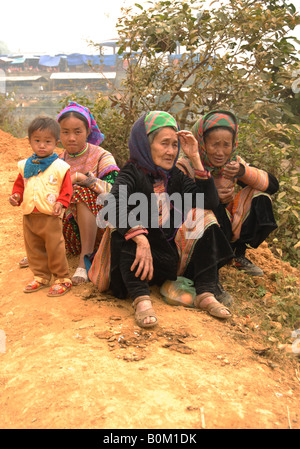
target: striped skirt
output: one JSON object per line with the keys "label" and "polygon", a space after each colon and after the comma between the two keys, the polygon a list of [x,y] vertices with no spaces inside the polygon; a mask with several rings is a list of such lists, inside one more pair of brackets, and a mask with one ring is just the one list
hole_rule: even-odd
{"label": "striped skirt", "polygon": [[220,225],[227,238],[234,247],[241,242],[249,245],[254,248],[259,246],[277,226],[273,212],[271,195],[247,186],[240,191],[235,197],[234,201],[226,207],[220,204],[216,213],[217,218]]}
{"label": "striped skirt", "polygon": [[64,216],[63,221],[63,233],[64,235],[67,253],[72,255],[76,255],[80,254],[81,250],[81,245],[79,228],[77,222],[77,218],[76,205],[80,202],[84,202],[89,209],[96,217],[101,206],[97,205],[96,202],[98,195],[94,192],[86,187],[77,186],[77,187],[73,194],[71,202]]}

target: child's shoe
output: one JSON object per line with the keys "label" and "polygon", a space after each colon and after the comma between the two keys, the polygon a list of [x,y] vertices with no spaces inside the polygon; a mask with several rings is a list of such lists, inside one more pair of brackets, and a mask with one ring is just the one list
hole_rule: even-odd
{"label": "child's shoe", "polygon": [[71,290],[72,284],[71,282],[62,282],[58,280],[54,283],[47,294],[47,296],[54,297],[58,297],[63,295],[67,293]]}
{"label": "child's shoe", "polygon": [[30,293],[35,292],[48,286],[48,283],[37,281],[39,280],[35,279],[27,285],[24,290],[25,293]]}
{"label": "child's shoe", "polygon": [[27,257],[22,258],[19,262],[19,267],[21,268],[25,268],[29,267],[28,261]]}

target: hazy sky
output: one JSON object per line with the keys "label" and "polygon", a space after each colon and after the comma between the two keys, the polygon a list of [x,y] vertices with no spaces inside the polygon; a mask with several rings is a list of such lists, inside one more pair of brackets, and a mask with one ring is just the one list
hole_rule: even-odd
{"label": "hazy sky", "polygon": [[[147,5],[147,0],[89,0],[85,1],[67,0],[50,0],[46,2],[39,0],[25,0],[21,2],[16,2],[12,0],[1,1],[0,15],[1,13],[0,40],[6,44],[11,53],[35,53],[39,54],[74,53],[85,53],[92,54],[97,52],[95,48],[88,45],[87,40],[97,43],[118,37],[114,26],[121,15],[121,6],[129,7],[137,3]],[[299,27],[297,27],[297,33],[292,33],[300,38]],[[295,0],[291,3],[297,4]]]}
{"label": "hazy sky", "polygon": [[[96,53],[95,49],[88,46],[87,41],[91,40],[96,43],[117,37],[115,24],[121,15],[121,6],[127,7],[139,2],[135,0],[89,0],[85,1],[67,0],[50,0],[46,2],[39,0],[26,0],[17,3],[12,0],[4,0],[1,5],[0,12],[1,16],[0,41],[4,42],[12,53],[45,53],[49,54],[62,53]],[[142,0],[141,3],[147,3]]]}

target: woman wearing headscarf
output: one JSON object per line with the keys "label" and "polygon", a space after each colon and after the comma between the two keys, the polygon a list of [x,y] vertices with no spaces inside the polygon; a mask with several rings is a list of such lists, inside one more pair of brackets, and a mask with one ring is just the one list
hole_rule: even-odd
{"label": "woman wearing headscarf", "polygon": [[[196,293],[194,306],[207,311],[212,315],[221,318],[229,318],[231,314],[228,308],[218,302],[214,295],[216,289],[218,268],[228,262],[232,256],[231,248],[210,209],[216,209],[218,204],[218,196],[213,180],[208,172],[204,170],[199,155],[196,140],[190,131],[179,131],[176,121],[170,114],[160,111],[152,111],[138,119],[132,127],[129,143],[130,159],[120,171],[111,191],[112,201],[108,201],[106,214],[115,212],[115,220],[112,231],[107,228],[106,233],[111,232],[110,250],[104,248],[105,237],[99,248],[89,272],[89,277],[102,292],[110,287],[117,298],[125,298],[129,295],[132,300],[137,324],[141,327],[151,327],[157,323],[157,318],[150,299],[149,284],[162,285],[166,280],[175,281],[180,274],[194,281]],[[167,203],[167,199],[178,193],[183,201],[185,194],[190,194],[192,199],[189,213],[193,215],[193,226],[188,220],[189,214],[184,217],[178,207]],[[191,179],[176,167],[179,150],[179,140],[182,149],[194,169],[195,179]],[[135,198],[142,204],[141,215],[136,222],[132,220],[134,212]],[[204,194],[204,208],[197,209],[197,194]],[[105,278],[103,267],[108,267]],[[193,234],[189,235],[189,229],[193,229]]]}
{"label": "woman wearing headscarf", "polygon": [[[231,111],[218,110],[212,111],[201,118],[193,125],[192,132],[198,142],[199,153],[204,167],[213,177],[218,191],[220,202],[218,208],[214,211],[222,229],[231,243],[235,255],[234,262],[235,266],[253,276],[263,276],[263,270],[255,265],[245,256],[247,245],[257,248],[277,226],[274,218],[271,199],[270,195],[275,193],[279,187],[277,179],[271,174],[248,164],[237,154],[238,136],[238,124],[235,116]],[[185,173],[194,179],[194,170],[186,156],[178,160],[177,166]]]}
{"label": "woman wearing headscarf", "polygon": [[118,173],[119,169],[116,164],[114,157],[99,145],[104,141],[104,136],[99,129],[89,109],[75,102],[71,102],[58,114],[57,119],[60,125],[60,139],[65,151],[58,156],[69,164],[73,189],[73,194],[70,205],[65,214],[63,221],[63,228],[67,252],[74,255],[80,255],[78,266],[72,278],[73,285],[88,281],[84,260],[84,256],[94,251],[97,232],[96,216],[100,208],[96,201],[99,194],[109,192]]}

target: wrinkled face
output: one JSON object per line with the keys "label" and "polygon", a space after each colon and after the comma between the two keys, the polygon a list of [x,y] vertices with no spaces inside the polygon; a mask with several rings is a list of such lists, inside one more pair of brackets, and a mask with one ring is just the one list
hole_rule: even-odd
{"label": "wrinkled face", "polygon": [[228,130],[220,129],[215,129],[209,133],[209,134],[205,139],[205,146],[208,158],[211,164],[216,167],[220,167],[224,165],[227,161],[232,151],[233,147],[233,137],[232,133]]}
{"label": "wrinkled face", "polygon": [[35,154],[39,157],[43,158],[52,155],[56,147],[57,143],[56,139],[50,131],[46,129],[42,130],[37,130],[32,133],[30,139],[30,144]]}
{"label": "wrinkled face", "polygon": [[176,131],[170,127],[166,127],[161,129],[158,134],[154,138],[152,144],[150,145],[151,149],[151,154],[154,164],[166,170],[170,170],[173,166],[178,152],[178,139]]}
{"label": "wrinkled face", "polygon": [[61,127],[60,138],[61,142],[64,148],[68,153],[73,154],[80,152],[85,146],[87,141],[88,133],[85,123],[81,120],[75,117],[71,116],[63,119],[60,122],[60,129]]}

